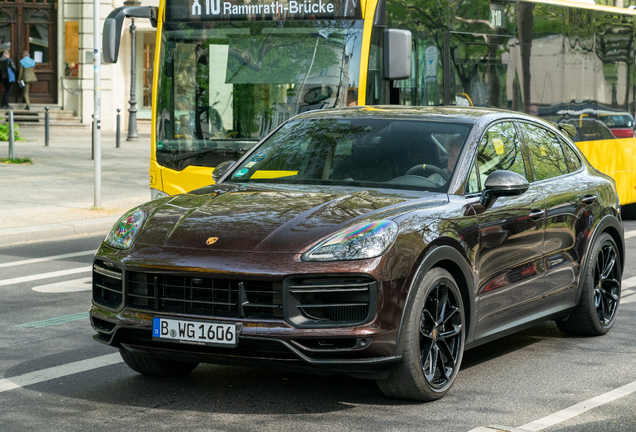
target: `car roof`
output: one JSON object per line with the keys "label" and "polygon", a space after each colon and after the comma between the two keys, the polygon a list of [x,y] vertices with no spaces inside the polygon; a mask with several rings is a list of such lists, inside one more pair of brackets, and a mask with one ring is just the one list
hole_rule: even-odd
{"label": "car roof", "polygon": [[473,107],[431,107],[387,105],[385,106],[367,106],[317,110],[308,112],[295,116],[294,119],[320,118],[379,118],[413,120],[426,120],[449,121],[473,124],[486,117],[491,120],[497,117],[523,119],[536,121],[541,119],[516,112],[489,108]]}
{"label": "car roof", "polygon": [[564,123],[573,124],[581,122],[595,122],[600,123],[604,125],[602,121],[595,118],[587,118],[583,117],[585,118],[575,118],[563,119],[559,120],[560,123]]}

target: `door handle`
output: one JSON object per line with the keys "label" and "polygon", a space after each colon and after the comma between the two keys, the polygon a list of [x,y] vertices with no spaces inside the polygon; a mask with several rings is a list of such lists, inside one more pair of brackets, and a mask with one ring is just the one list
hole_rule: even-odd
{"label": "door handle", "polygon": [[544,215],[546,213],[542,210],[532,210],[529,215],[529,218],[536,221],[537,220],[541,219]]}
{"label": "door handle", "polygon": [[588,195],[583,198],[582,197],[582,202],[587,205],[590,205],[596,202],[596,196],[592,195]]}

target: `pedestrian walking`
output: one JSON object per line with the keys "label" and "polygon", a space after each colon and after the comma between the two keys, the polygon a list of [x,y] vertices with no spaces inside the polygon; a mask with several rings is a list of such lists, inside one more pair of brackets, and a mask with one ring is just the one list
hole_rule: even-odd
{"label": "pedestrian walking", "polygon": [[26,105],[26,110],[30,110],[30,102],[29,97],[30,83],[38,81],[34,70],[35,62],[30,56],[29,51],[24,51],[22,55],[22,59],[20,61],[18,80],[23,91],[23,95]]}
{"label": "pedestrian walking", "polygon": [[12,109],[9,105],[9,98],[13,85],[16,80],[16,68],[14,63],[10,56],[10,51],[6,49],[0,58],[0,77],[2,81],[4,88],[4,93],[0,104],[0,108],[7,109]]}

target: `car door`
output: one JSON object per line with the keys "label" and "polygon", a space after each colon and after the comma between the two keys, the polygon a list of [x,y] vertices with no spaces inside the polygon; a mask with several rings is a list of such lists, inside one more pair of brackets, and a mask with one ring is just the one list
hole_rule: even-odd
{"label": "car door", "polygon": [[519,121],[518,125],[528,150],[529,159],[534,171],[534,184],[542,190],[546,206],[546,224],[543,254],[546,275],[544,285],[544,297],[554,307],[558,307],[560,303],[571,303],[575,301],[576,288],[580,264],[585,243],[594,218],[595,208],[599,207],[594,186],[581,169],[581,163],[576,154],[569,146],[553,132],[534,124]]}
{"label": "car door", "polygon": [[[517,196],[499,197],[489,209],[478,210],[479,244],[475,263],[479,281],[477,289],[478,315],[476,338],[486,337],[524,320],[542,293],[543,267],[542,263],[545,217],[543,194],[539,187],[531,184],[526,192]],[[523,151],[516,128],[512,120],[491,125],[482,136],[477,152],[476,161],[469,183],[471,191],[481,191],[488,175],[496,170],[509,170],[528,178],[527,158]]]}

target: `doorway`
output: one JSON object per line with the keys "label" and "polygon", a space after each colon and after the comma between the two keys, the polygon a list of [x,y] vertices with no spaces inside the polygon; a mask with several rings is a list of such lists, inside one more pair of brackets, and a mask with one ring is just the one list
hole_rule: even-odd
{"label": "doorway", "polygon": [[[31,103],[57,103],[57,55],[56,36],[57,14],[55,0],[0,0],[0,54],[6,50],[10,50],[11,56],[17,67],[23,52],[27,50],[36,62],[35,70],[38,81],[31,84],[30,93]],[[18,86],[14,85],[9,103],[23,103],[22,93]]]}

